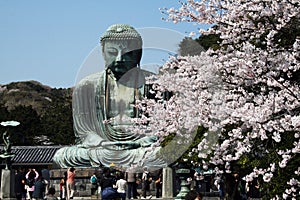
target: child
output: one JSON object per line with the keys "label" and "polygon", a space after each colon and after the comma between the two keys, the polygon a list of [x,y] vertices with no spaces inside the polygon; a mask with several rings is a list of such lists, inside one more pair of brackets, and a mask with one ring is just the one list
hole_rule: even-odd
{"label": "child", "polygon": [[64,192],[66,191],[65,184],[66,186],[65,182],[64,177],[62,180],[61,178],[60,185],[60,198],[61,200],[65,200],[66,199],[65,196],[66,193]]}

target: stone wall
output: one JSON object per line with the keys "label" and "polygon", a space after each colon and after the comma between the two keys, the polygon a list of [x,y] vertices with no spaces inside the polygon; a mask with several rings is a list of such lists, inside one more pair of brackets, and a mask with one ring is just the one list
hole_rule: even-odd
{"label": "stone wall", "polygon": [[[77,170],[76,168],[75,185],[75,192],[74,197],[90,197],[91,195],[91,187],[90,178],[95,172],[98,178],[101,176],[101,169],[97,168],[78,168]],[[50,170],[51,178],[50,183],[50,187],[54,187],[56,191],[56,196],[59,196],[59,189],[60,181],[63,177],[64,179],[64,173],[68,170],[66,169],[52,169]],[[153,180],[150,186],[150,189],[153,196],[155,195],[155,185]],[[142,185],[141,182],[138,186],[138,190],[141,194]],[[141,178],[142,174],[143,173],[139,173],[139,177]],[[155,172],[151,175],[155,176]]]}
{"label": "stone wall", "polygon": [[[81,196],[79,197],[90,196],[91,194],[91,188],[90,177],[94,174],[92,173],[96,172],[98,178],[100,175],[100,169],[96,168],[79,168],[81,169],[76,169],[75,186],[75,195],[73,196]],[[58,196],[59,194],[59,187],[61,179],[64,178],[64,173],[68,170],[66,169],[53,169],[49,172],[51,173],[50,187],[54,187],[57,192],[56,193]]]}

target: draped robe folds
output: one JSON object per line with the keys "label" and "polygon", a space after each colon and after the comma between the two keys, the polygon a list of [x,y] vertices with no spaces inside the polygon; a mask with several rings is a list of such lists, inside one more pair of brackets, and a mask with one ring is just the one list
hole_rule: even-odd
{"label": "draped robe folds", "polygon": [[[118,108],[114,107],[114,93],[119,99],[123,97],[126,103],[132,100],[134,101],[135,95],[141,96],[145,96],[145,85],[141,85],[136,87],[132,87],[133,84],[137,84],[136,78],[141,76],[133,73],[144,73],[147,72],[139,69],[135,72],[130,74],[126,82],[131,87],[122,86],[126,94],[118,94],[112,90],[110,91],[107,87],[106,81],[110,89],[115,89],[119,83],[110,75],[106,75],[106,71],[90,75],[82,80],[76,87],[73,94],[73,108],[74,132],[79,141],[77,145],[62,148],[57,151],[54,157],[54,162],[63,168],[72,166],[83,167],[99,166],[101,165],[108,166],[112,163],[124,167],[135,165],[147,166],[156,168],[160,168],[166,165],[164,161],[155,156],[161,147],[156,147],[151,151],[146,150],[158,139],[154,136],[144,136],[127,132],[122,128],[122,124],[118,124],[120,120],[126,122],[126,117],[134,112],[128,114],[123,116],[119,116],[119,121],[112,119],[112,123],[103,123],[110,114],[110,112]],[[120,145],[102,145],[106,142],[118,142],[124,144],[125,148]],[[131,109],[123,108],[123,111],[133,111],[133,106]],[[140,144],[136,147],[126,148],[133,144]],[[120,106],[120,102],[115,102],[116,106]],[[106,94],[108,91],[109,95]]]}

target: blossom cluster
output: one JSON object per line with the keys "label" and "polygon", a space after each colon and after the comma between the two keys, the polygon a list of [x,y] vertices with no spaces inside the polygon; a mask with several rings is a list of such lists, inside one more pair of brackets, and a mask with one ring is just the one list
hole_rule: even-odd
{"label": "blossom cluster", "polygon": [[[218,168],[221,173],[231,171],[229,163],[239,160],[243,155],[251,153],[262,157],[270,151],[264,145],[268,143],[280,144],[287,133],[294,132],[293,147],[289,149],[276,149],[279,158],[269,163],[270,167],[263,169],[255,169],[244,178],[250,182],[254,177],[262,176],[265,182],[271,182],[276,168],[285,168],[291,159],[299,154],[300,150],[299,132],[300,128],[300,89],[299,77],[295,75],[300,72],[300,36],[286,39],[283,44],[282,40],[285,36],[286,30],[292,27],[293,23],[300,21],[300,2],[295,0],[238,0],[234,1],[214,0],[204,0],[200,1],[188,0],[178,9],[172,8],[164,11],[168,16],[167,20],[175,22],[192,22],[200,24],[212,24],[216,25],[207,30],[200,30],[201,34],[218,34],[222,40],[219,50],[209,50],[200,55],[172,58],[163,66],[159,74],[148,80],[154,86],[153,90],[158,100],[143,99],[138,106],[145,114],[140,119],[136,119],[140,125],[136,131],[143,134],[152,133],[162,138],[172,133],[182,136],[183,140],[188,139],[193,131],[199,126],[207,127],[208,131],[198,146],[199,159],[208,159],[211,165],[224,165],[224,171]],[[295,178],[288,183],[292,187],[284,193],[283,198],[293,197],[293,193],[299,185]],[[171,92],[171,97],[165,100],[165,92]]]}

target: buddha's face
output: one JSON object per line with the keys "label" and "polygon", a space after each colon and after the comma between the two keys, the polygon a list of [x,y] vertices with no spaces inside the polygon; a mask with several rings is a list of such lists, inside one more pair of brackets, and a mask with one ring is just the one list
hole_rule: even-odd
{"label": "buddha's face", "polygon": [[105,43],[103,47],[103,55],[105,62],[106,67],[110,69],[113,73],[117,80],[119,79],[127,72],[131,69],[135,67],[137,67],[137,65],[140,61],[141,57],[141,50],[137,49],[137,45],[135,41],[125,40],[107,40],[109,41],[105,41]]}

